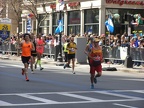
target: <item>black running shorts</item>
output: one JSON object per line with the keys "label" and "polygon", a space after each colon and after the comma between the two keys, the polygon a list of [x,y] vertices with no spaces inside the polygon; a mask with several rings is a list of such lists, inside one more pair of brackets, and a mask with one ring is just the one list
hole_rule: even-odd
{"label": "black running shorts", "polygon": [[75,58],[75,54],[69,54],[67,55],[68,59],[69,60],[74,59]]}
{"label": "black running shorts", "polygon": [[22,63],[26,63],[29,64],[29,61],[31,57],[30,56],[26,57],[23,56],[21,57]]}

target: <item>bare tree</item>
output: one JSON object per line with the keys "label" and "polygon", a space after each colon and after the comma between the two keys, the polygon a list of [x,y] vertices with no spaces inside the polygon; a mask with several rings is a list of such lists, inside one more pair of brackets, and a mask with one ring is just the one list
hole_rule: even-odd
{"label": "bare tree", "polygon": [[[13,20],[15,20],[17,27],[17,31],[18,41],[17,42],[19,46],[20,42],[20,27],[21,17],[22,9],[21,5],[23,0],[7,0],[9,14],[11,14],[10,18]],[[20,53],[20,50],[17,50],[17,54],[19,57]]]}
{"label": "bare tree", "polygon": [[[31,14],[32,13],[33,14],[35,19],[36,19],[37,23],[37,36],[39,34],[39,30],[41,23],[45,20],[48,15],[48,14],[46,10],[46,4],[47,6],[46,2],[44,2],[44,0],[43,1],[43,2],[39,2],[39,0],[29,0],[29,2],[27,5],[24,1],[23,3],[23,7],[25,7],[25,9],[29,10]],[[39,14],[37,10],[37,7],[39,7],[42,6],[44,13],[45,11],[45,16],[41,19],[40,20]]]}
{"label": "bare tree", "polygon": [[6,1],[4,0],[0,0],[0,17],[5,17],[6,13]]}

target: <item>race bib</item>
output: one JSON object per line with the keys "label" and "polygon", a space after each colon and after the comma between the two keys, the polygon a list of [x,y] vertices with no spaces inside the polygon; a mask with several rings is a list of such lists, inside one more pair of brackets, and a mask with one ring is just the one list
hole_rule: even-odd
{"label": "race bib", "polygon": [[96,56],[95,58],[94,56],[94,61],[100,61],[100,56]]}

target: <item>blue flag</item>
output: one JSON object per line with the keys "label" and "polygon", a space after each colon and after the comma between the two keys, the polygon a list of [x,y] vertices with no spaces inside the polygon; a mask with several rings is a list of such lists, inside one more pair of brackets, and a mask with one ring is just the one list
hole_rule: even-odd
{"label": "blue flag", "polygon": [[108,20],[105,22],[105,24],[107,28],[107,30],[111,33],[115,32],[114,31],[114,26],[112,20],[113,19],[109,16]]}
{"label": "blue flag", "polygon": [[88,34],[92,34],[93,27],[91,25],[90,28],[88,30]]}
{"label": "blue flag", "polygon": [[58,25],[58,26],[55,31],[56,34],[61,33],[63,30],[63,20],[59,20]]}

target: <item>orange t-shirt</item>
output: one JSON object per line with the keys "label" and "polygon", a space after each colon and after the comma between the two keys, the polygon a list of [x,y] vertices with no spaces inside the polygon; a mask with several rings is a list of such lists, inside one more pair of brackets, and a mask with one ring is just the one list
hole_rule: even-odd
{"label": "orange t-shirt", "polygon": [[30,41],[29,43],[23,42],[22,45],[22,54],[20,55],[27,57],[31,56],[32,43]]}

